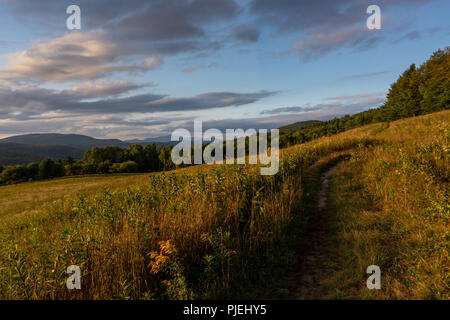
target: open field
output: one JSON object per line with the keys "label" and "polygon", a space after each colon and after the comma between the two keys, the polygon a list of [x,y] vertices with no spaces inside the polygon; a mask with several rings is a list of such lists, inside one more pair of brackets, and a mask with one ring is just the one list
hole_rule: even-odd
{"label": "open field", "polygon": [[38,208],[44,204],[81,195],[86,195],[98,192],[101,188],[116,189],[125,188],[130,185],[136,185],[143,183],[147,180],[148,174],[123,174],[121,175],[100,175],[64,178],[33,182],[0,187],[0,217],[3,216],[19,214],[25,211],[29,211]]}
{"label": "open field", "polygon": [[[353,172],[366,187],[372,186],[370,198],[384,209],[390,207],[411,217],[411,224],[398,224],[404,229],[393,232],[389,229],[380,235],[389,244],[400,235],[423,232],[420,239],[431,246],[429,265],[424,266],[427,273],[431,272],[438,286],[432,297],[441,298],[448,296],[448,286],[442,285],[448,278],[448,261],[442,256],[448,248],[448,193],[444,192],[448,185],[448,132],[450,112],[446,111],[426,116],[371,125],[282,150],[280,172],[272,177],[262,177],[254,166],[200,166],[159,174],[103,176],[70,178],[0,187],[0,298],[37,299],[159,299],[276,298],[286,294],[285,273],[294,261],[298,243],[305,242],[304,236],[315,194],[308,179],[308,168],[321,159],[331,159],[343,153],[350,154]],[[357,251],[362,234],[342,235],[342,231],[337,231],[337,248],[347,240],[349,247],[336,249],[337,256],[343,251],[350,256],[349,261],[361,257],[357,270],[340,261],[344,275],[335,270],[334,279],[348,280],[347,271],[358,276],[336,293],[334,297],[365,298],[359,281],[365,277],[363,264],[379,255],[377,250],[388,250],[380,264],[390,270],[392,261],[396,261],[398,270],[405,270],[419,263],[422,255],[402,259],[397,257],[398,246],[373,247],[372,256]],[[344,205],[352,205],[353,215],[345,228],[358,228],[358,213],[369,209],[358,206],[359,193],[337,200],[347,191],[338,189],[350,182],[338,180],[344,175],[346,162],[336,179],[333,196],[338,226],[345,219],[339,215],[349,212]],[[83,290],[70,293],[65,287],[66,267],[73,264],[82,268]],[[392,223],[389,211],[385,211],[365,227],[370,235],[374,227]],[[374,296],[378,298],[390,297],[409,298],[420,297],[419,291],[409,291],[399,284],[400,293]],[[408,273],[407,281],[420,286],[420,274]],[[408,242],[404,248],[409,252],[422,252]],[[401,282],[405,279],[394,273],[389,283]],[[416,166],[423,171],[410,171],[409,166]]]}

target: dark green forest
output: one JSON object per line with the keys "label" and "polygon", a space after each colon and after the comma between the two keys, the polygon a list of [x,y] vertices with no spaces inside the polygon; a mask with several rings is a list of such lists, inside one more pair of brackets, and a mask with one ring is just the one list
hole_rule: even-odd
{"label": "dark green forest", "polygon": [[[325,122],[312,122],[305,126],[295,124],[282,128],[280,136],[280,147],[282,148],[297,144],[304,143],[320,137],[332,135],[348,130],[376,122],[388,122],[404,118],[422,115],[448,109],[450,104],[450,46],[434,53],[428,60],[419,67],[412,65],[392,84],[388,94],[386,103],[380,107],[355,114],[333,119]],[[150,144],[145,147],[137,143],[126,148],[116,147],[95,147],[85,153],[81,161],[76,161],[69,156],[64,160],[53,161],[47,158],[39,163],[33,162],[27,165],[21,165],[0,167],[0,184],[8,184],[66,176],[89,174],[124,173],[155,172],[176,169],[171,159],[172,145],[158,147],[154,144]]]}

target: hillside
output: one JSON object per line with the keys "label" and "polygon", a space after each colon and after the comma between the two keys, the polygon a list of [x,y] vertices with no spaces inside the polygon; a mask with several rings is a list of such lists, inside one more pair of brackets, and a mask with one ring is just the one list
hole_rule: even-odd
{"label": "hillside", "polygon": [[49,133],[47,134],[32,134],[13,136],[2,139],[0,139],[0,144],[5,143],[10,143],[31,145],[40,146],[67,146],[75,148],[84,149],[89,149],[95,146],[127,146],[128,144],[120,140],[116,139],[96,139],[88,136],[73,134],[65,134]]}
{"label": "hillside", "polygon": [[162,137],[153,139],[124,141],[117,139],[98,139],[87,136],[74,134],[65,134],[49,133],[47,134],[32,134],[13,136],[2,139],[0,139],[0,165],[24,165],[33,162],[39,162],[46,158],[57,160],[62,160],[67,157],[71,157],[76,160],[81,160],[85,151],[92,149],[94,147],[103,147],[114,146],[126,148],[132,144],[139,144],[143,146],[154,143],[159,147],[169,144],[170,137]]}
{"label": "hillside", "polygon": [[69,156],[75,159],[81,159],[84,153],[83,149],[68,146],[56,145],[37,145],[3,142],[5,143],[0,143],[0,165],[24,165],[33,162],[40,162],[46,158],[50,158],[56,160],[65,158]]}
{"label": "hillside", "polygon": [[[282,150],[280,172],[274,177],[262,177],[255,166],[204,165],[186,168],[167,173],[128,177],[110,175],[103,183],[98,176],[84,177],[83,183],[96,182],[86,192],[79,188],[80,178],[70,178],[0,187],[0,201],[8,203],[8,198],[16,201],[0,211],[0,270],[14,270],[10,272],[0,272],[0,298],[83,299],[108,299],[120,297],[176,299],[273,298],[281,295],[293,285],[285,280],[290,267],[296,264],[293,258],[308,241],[307,227],[316,207],[320,173],[341,159],[346,159],[333,180],[331,209],[336,247],[331,248],[330,261],[324,261],[324,288],[328,295],[341,298],[449,298],[449,292],[445,285],[449,265],[447,248],[449,188],[448,151],[450,111],[388,123],[373,124]],[[82,279],[85,290],[75,296],[64,290],[65,268],[71,264],[81,265],[84,272],[93,276]],[[365,289],[365,264],[377,264],[383,269],[384,289],[376,292]],[[25,197],[30,187],[40,190],[41,200],[31,202]],[[355,177],[347,176],[349,166]],[[104,277],[114,272],[117,277]],[[114,185],[120,179],[120,188]]]}
{"label": "hillside", "polygon": [[323,121],[314,120],[310,120],[308,121],[302,121],[298,122],[288,125],[278,128],[282,131],[287,130],[296,130],[301,128],[310,126],[318,124],[319,124]]}

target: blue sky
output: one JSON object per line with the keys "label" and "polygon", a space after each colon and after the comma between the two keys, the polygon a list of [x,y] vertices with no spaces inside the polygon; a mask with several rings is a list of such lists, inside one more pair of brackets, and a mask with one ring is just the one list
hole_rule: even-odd
{"label": "blue sky", "polygon": [[[412,63],[421,64],[435,51],[448,45],[450,40],[449,1],[440,0],[330,1],[276,0],[167,0],[52,1],[0,0],[0,137],[28,133],[56,132],[85,134],[100,138],[138,139],[169,135],[175,128],[191,128],[194,119],[205,120],[205,127],[226,128],[274,128],[297,121],[315,119],[324,120],[382,105],[391,83]],[[67,30],[66,25],[66,7],[76,3],[81,9],[81,30]],[[381,8],[382,30],[366,30],[367,6],[375,4]]]}

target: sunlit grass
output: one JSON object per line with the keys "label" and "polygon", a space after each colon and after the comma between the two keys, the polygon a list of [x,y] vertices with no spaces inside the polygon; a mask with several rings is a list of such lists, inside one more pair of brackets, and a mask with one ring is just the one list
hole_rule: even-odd
{"label": "sunlit grass", "polygon": [[[335,298],[419,299],[450,299],[450,263],[449,259],[450,237],[450,205],[449,182],[449,111],[441,113],[418,118],[401,120],[391,124],[389,128],[377,135],[384,139],[385,143],[369,148],[362,148],[355,151],[349,161],[344,162],[337,172],[333,182],[332,204],[330,212],[334,214],[335,240],[336,246],[332,260],[336,266],[329,273],[328,291]],[[373,264],[380,266],[382,273],[382,290],[368,291],[365,285],[366,276],[365,269]]]}

